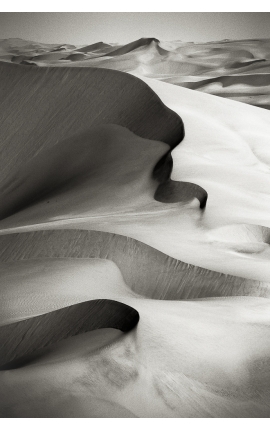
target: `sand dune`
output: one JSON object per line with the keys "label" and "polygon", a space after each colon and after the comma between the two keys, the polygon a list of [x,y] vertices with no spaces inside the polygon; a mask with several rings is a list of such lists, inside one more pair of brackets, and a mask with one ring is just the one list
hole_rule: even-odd
{"label": "sand dune", "polygon": [[85,53],[89,52],[93,52],[99,50],[97,51],[103,50],[112,49],[112,46],[108,44],[106,44],[102,42],[98,42],[93,44],[85,46],[84,46],[80,48],[76,49],[76,51]]}
{"label": "sand dune", "polygon": [[[63,339],[93,330],[97,329],[110,327],[118,329],[124,332],[131,330],[138,323],[139,317],[138,312],[124,304],[105,299],[107,300],[96,300],[73,305],[69,307],[60,309],[43,315],[26,319],[16,323],[6,325],[0,328],[1,347],[0,351],[1,355],[0,370],[7,370],[7,365],[24,357],[26,354],[29,355],[43,347],[48,346]],[[14,363],[13,368],[17,367]]]}
{"label": "sand dune", "polygon": [[[164,157],[168,152],[169,146],[162,143],[139,138],[125,128],[114,125],[106,125],[90,129],[85,133],[60,142],[51,148],[41,150],[36,157],[8,178],[1,186],[2,207],[0,213],[0,218],[3,219],[2,225],[31,225],[59,219],[105,216],[109,217],[123,214],[140,215],[140,212],[163,211],[165,205],[157,204],[154,199],[154,194],[159,196],[156,200],[170,202],[189,202],[196,198],[200,201],[201,208],[206,207],[207,193],[195,184],[175,182],[175,186],[170,186],[169,179],[155,192],[159,182],[154,180],[167,175],[167,167]],[[162,197],[168,188],[174,190],[163,199]],[[159,162],[159,171],[157,175],[156,166]],[[71,212],[70,200],[74,205]],[[162,174],[162,166],[166,172]]]}
{"label": "sand dune", "polygon": [[[210,299],[199,301],[164,301],[146,300],[129,293],[115,266],[101,260],[24,260],[6,272],[9,280],[4,296],[22,316],[22,304],[30,305],[33,315],[44,312],[44,290],[47,294],[46,303],[55,309],[55,299],[60,304],[59,298],[67,299],[66,292],[75,302],[80,298],[104,294],[114,299],[85,302],[4,326],[0,330],[0,335],[5,343],[1,354],[2,368],[10,370],[0,373],[1,385],[6,395],[0,398],[1,412],[4,416],[34,416],[39,417],[58,416],[107,416],[103,410],[107,402],[113,399],[116,404],[115,416],[123,416],[129,411],[128,416],[161,417],[225,417],[229,415],[235,417],[269,417],[268,390],[269,378],[268,363],[269,345],[267,334],[269,330],[269,300],[252,297]],[[95,328],[113,326],[127,331],[138,322],[138,315],[134,309],[140,313],[140,321],[136,329],[124,335],[115,330],[84,333]],[[21,298],[13,299],[19,277],[22,281],[20,287]],[[121,296],[125,304],[114,301]],[[21,342],[21,334],[28,332]],[[23,296],[30,298],[34,300],[22,300]],[[73,288],[79,283],[79,291]],[[68,340],[60,341],[69,335]]]}
{"label": "sand dune", "polygon": [[2,264],[0,269],[2,282],[1,289],[1,308],[0,326],[5,326],[19,321],[50,312],[79,303],[95,299],[112,299],[120,301],[125,297],[136,296],[125,284],[121,272],[112,261],[98,258],[59,258],[56,253],[53,258],[21,260]]}
{"label": "sand dune", "polygon": [[154,38],[142,38],[140,39],[135,41],[116,49],[109,52],[107,55],[112,57],[115,56],[123,55],[142,47],[151,45],[152,43],[157,44],[159,43],[159,40]]}
{"label": "sand dune", "polygon": [[[73,135],[87,131],[93,125],[113,123],[126,127],[139,136],[147,139],[160,140],[174,146],[182,140],[184,135],[183,124],[179,116],[165,107],[154,92],[138,79],[128,75],[113,71],[94,69],[89,70],[79,69],[38,68],[24,67],[13,64],[2,63],[0,68],[1,74],[1,83],[3,90],[0,109],[3,114],[0,119],[6,124],[1,139],[5,164],[1,171],[1,178],[7,176],[8,172],[17,166],[22,165],[44,147],[51,147],[61,140]],[[8,120],[11,114],[16,120],[16,128],[13,122]]]}
{"label": "sand dune", "polygon": [[80,417],[107,416],[106,403],[112,401],[116,403],[115,416],[125,416],[124,411],[129,411],[128,416],[157,417],[269,417],[268,391],[269,381],[268,357],[269,353],[269,300],[254,298],[242,299],[210,299],[206,301],[174,302],[131,299],[130,303],[140,312],[140,321],[136,329],[124,335],[100,330],[76,336],[47,349],[42,356],[36,356],[35,360],[18,369],[0,373],[1,385],[6,392],[1,401],[1,409],[3,416],[46,417]]}
{"label": "sand dune", "polygon": [[[160,82],[152,79],[143,78],[146,82],[169,108],[173,110],[183,118],[187,133],[182,143],[174,148],[172,152],[173,163],[171,177],[172,181],[179,182],[179,201],[175,203],[175,198],[166,203],[155,200],[158,182],[142,200],[128,207],[128,201],[124,202],[121,209],[118,203],[106,208],[106,198],[97,207],[98,197],[94,196],[93,203],[87,203],[82,184],[72,195],[76,202],[83,201],[84,212],[79,213],[74,206],[71,210],[68,205],[63,212],[56,213],[60,206],[56,201],[39,203],[1,221],[0,226],[2,233],[42,229],[69,228],[105,231],[131,237],[150,246],[175,259],[193,265],[220,272],[220,261],[222,261],[222,273],[268,282],[270,274],[266,256],[257,254],[255,260],[249,259],[247,267],[247,253],[235,252],[235,243],[231,249],[226,241],[213,241],[211,237],[213,229],[226,225],[249,224],[270,228],[268,213],[270,209],[269,190],[269,140],[270,132],[268,111]],[[197,200],[186,202],[184,185],[188,183],[196,184],[208,193],[207,210],[203,211],[199,210]],[[66,197],[61,194],[69,206],[68,191]],[[109,188],[102,186],[104,191]],[[199,198],[204,199],[205,193]],[[158,159],[152,165],[151,171]],[[158,158],[163,157],[161,152]]]}
{"label": "sand dune", "polygon": [[[18,39],[0,41],[0,47],[3,53],[2,61],[10,61],[10,58],[4,55],[17,54],[17,58],[13,57],[12,61],[19,62],[30,60],[41,66],[97,67],[113,69],[135,73],[140,75],[157,79],[170,83],[206,92],[228,98],[236,99],[243,102],[268,109],[270,105],[269,86],[269,80],[267,76],[270,70],[270,39],[216,41],[204,43],[186,43],[179,41],[168,42],[160,41],[154,37],[139,39],[126,45],[109,44],[101,42],[81,47],[77,47],[70,45],[60,46],[40,44]],[[264,99],[262,99],[262,89],[258,81],[265,80]],[[54,53],[59,50],[63,53],[62,58],[54,57]],[[249,83],[247,85],[245,75],[256,75],[255,79],[247,77]],[[245,93],[246,97],[239,99],[239,93]],[[22,59],[21,54],[28,57]],[[85,56],[78,54],[85,52]]]}
{"label": "sand dune", "polygon": [[[153,38],[143,38],[126,45],[100,42],[87,46],[49,45],[16,39],[0,41],[1,101],[1,159],[0,324],[0,415],[4,417],[269,417],[269,335],[270,225],[269,220],[270,112],[247,104],[268,107],[270,40],[222,41],[203,43],[163,42]],[[246,104],[224,99],[238,99]]]}
{"label": "sand dune", "polygon": [[[75,136],[58,143],[52,148],[41,150],[30,162],[25,164],[22,169],[9,178],[2,186],[2,199],[3,203],[0,215],[2,219],[7,217],[30,206],[25,218],[33,223],[40,222],[41,215],[45,220],[60,217],[70,217],[70,201],[75,202],[73,216],[96,212],[104,214],[117,211],[128,211],[135,207],[145,205],[151,198],[157,186],[151,177],[156,163],[168,150],[168,146],[162,143],[139,138],[127,129],[116,125],[108,125],[91,128],[82,135]],[[150,147],[145,151],[146,146]]]}
{"label": "sand dune", "polygon": [[[154,299],[175,300],[210,297],[243,296],[250,295],[254,296],[269,297],[269,282],[255,280],[227,275],[198,267],[171,258],[156,249],[130,238],[106,232],[69,229],[71,230],[50,230],[1,236],[0,253],[0,262],[4,263],[2,275],[7,274],[16,266],[20,267],[18,261],[24,261],[35,260],[37,264],[42,264],[43,258],[45,267],[47,258],[105,259],[114,262],[120,270],[125,282],[132,291],[141,296]],[[224,235],[229,241],[228,231],[216,233],[215,239],[224,240]],[[235,236],[235,232],[239,233],[239,227],[231,231],[233,237],[241,243],[242,238]],[[66,296],[66,300],[69,295],[66,290],[69,284],[67,279],[64,284],[64,289]],[[4,308],[9,309],[11,305],[6,303],[2,305],[4,315]],[[7,275],[6,286],[12,275]],[[69,305],[62,296],[61,301]],[[251,236],[252,244],[255,236]],[[15,301],[14,295],[10,303]],[[247,238],[245,245],[250,243]],[[12,292],[10,285],[7,290]],[[80,264],[87,265],[86,261]],[[55,303],[60,302],[54,298]],[[55,279],[52,285],[56,285]],[[85,283],[81,282],[82,288]],[[14,264],[10,266],[5,264]]]}

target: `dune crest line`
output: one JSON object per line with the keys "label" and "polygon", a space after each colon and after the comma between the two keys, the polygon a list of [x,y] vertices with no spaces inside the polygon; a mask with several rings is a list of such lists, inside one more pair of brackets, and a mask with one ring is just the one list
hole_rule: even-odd
{"label": "dune crest line", "polygon": [[0,249],[0,262],[7,262],[35,259],[58,258],[98,258],[112,260],[119,268],[127,285],[136,293],[149,298],[161,300],[180,300],[211,297],[238,296],[253,296],[270,297],[269,283],[224,274],[188,264],[170,257],[156,249],[134,239],[117,234],[90,230],[60,229],[58,230],[48,230],[5,235],[1,236]]}
{"label": "dune crest line", "polygon": [[112,300],[103,299],[101,300],[93,300],[77,304],[38,316],[27,319],[0,327],[0,370],[6,370],[6,365],[14,360],[18,360],[25,355],[31,354],[39,349],[76,335],[101,328],[114,328],[126,332],[132,330],[137,324],[139,320],[139,313],[131,307],[122,303]]}

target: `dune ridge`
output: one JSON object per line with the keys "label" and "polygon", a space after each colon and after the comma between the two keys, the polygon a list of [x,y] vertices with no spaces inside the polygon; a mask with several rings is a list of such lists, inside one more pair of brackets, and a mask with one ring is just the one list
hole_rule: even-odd
{"label": "dune ridge", "polygon": [[[116,213],[132,213],[153,204],[154,200],[169,203],[191,201],[196,197],[200,202],[200,207],[204,209],[207,199],[207,194],[205,190],[195,184],[174,182],[173,192],[168,192],[172,187],[169,179],[172,167],[167,165],[168,154],[168,146],[162,143],[139,138],[125,128],[114,125],[105,125],[91,128],[85,133],[59,142],[51,148],[43,149],[31,160],[18,171],[10,174],[8,180],[1,184],[0,192],[3,204],[0,213],[2,225],[41,223],[50,220],[70,217],[70,201],[73,201],[72,218],[84,216],[98,216],[110,215]],[[157,209],[162,210],[162,205]]]}
{"label": "dune ridge", "polygon": [[[226,225],[239,225],[239,232],[243,225],[256,225],[269,228],[269,202],[268,189],[270,160],[268,148],[269,144],[269,112],[265,110],[227,100],[167,84],[153,79],[144,78],[165,104],[176,112],[183,118],[187,132],[183,142],[166,155],[166,151],[154,168],[153,177],[157,182],[146,199],[131,210],[115,205],[104,215],[103,208],[107,205],[104,199],[100,212],[86,206],[87,211],[78,215],[75,208],[69,209],[69,216],[45,217],[51,203],[35,206],[39,217],[34,216],[34,208],[19,212],[1,222],[1,234],[20,232],[41,229],[89,229],[109,232],[131,237],[155,248],[167,255],[190,264],[219,272],[222,260],[222,273],[268,282],[270,274],[267,260],[269,252],[267,244],[250,244],[250,251],[255,250],[249,258],[246,252],[248,244],[241,248],[241,243],[228,244],[226,239],[213,240],[214,233],[213,229]],[[197,200],[186,202],[183,191],[179,198],[179,203],[160,203],[153,198],[159,181],[163,183],[171,176],[172,181],[197,184],[208,192],[207,210],[198,210]],[[265,252],[255,252],[262,245]]]}
{"label": "dune ridge", "polygon": [[[269,300],[255,297],[228,297],[186,301],[149,300],[126,293],[123,302],[140,313],[140,323],[124,335],[118,334],[116,329],[104,329],[78,334],[67,339],[57,341],[3,365],[0,374],[1,386],[5,391],[5,396],[0,397],[0,412],[6,416],[86,416],[106,415],[103,409],[107,401],[114,395],[116,416],[125,416],[127,410],[129,416],[155,416],[195,417],[226,416],[230,410],[230,416],[265,417],[270,413],[267,401],[268,383],[267,363],[263,358],[270,351],[267,339],[269,316]],[[21,293],[29,293],[29,280],[36,289],[37,301],[31,312],[41,310],[43,300],[40,294],[49,281],[47,303],[53,304],[57,293],[64,294],[69,275],[64,266],[59,266],[58,259],[46,261],[47,270],[56,281],[53,285],[41,269],[44,261],[30,260],[21,262],[21,269],[25,265],[26,276],[21,284]],[[87,283],[90,268],[86,261],[67,260],[63,262],[73,270],[75,277],[79,278],[83,263],[86,270],[85,284],[82,290],[91,296],[100,294],[100,289],[115,301],[123,291],[121,282],[114,277],[112,283],[100,279],[91,286]],[[19,344],[30,351],[36,332],[43,330],[43,324],[36,327],[34,336],[25,339]],[[57,321],[63,313],[72,313],[80,308],[80,304],[52,313]],[[40,317],[19,321],[20,327],[31,326],[37,319],[49,317],[51,312]],[[69,279],[69,288],[75,298],[78,293],[72,287],[77,279]],[[6,292],[8,297],[16,276],[12,277]],[[14,323],[3,327],[2,333],[12,330]],[[66,324],[61,324],[61,335],[70,323],[65,319]],[[67,278],[63,281],[56,276],[55,270]],[[250,350],[250,343],[253,338],[256,347]],[[251,371],[259,363],[260,372]],[[72,398],[71,402],[65,396],[66,391]],[[182,391],[188,396],[179,397]],[[235,361],[235,351],[240,359]],[[34,278],[29,270],[32,265]],[[84,302],[85,309],[90,302]],[[92,317],[87,312],[87,320]],[[19,302],[15,305],[21,310]],[[143,383],[144,391],[140,391]],[[37,341],[41,343],[40,335]]]}
{"label": "dune ridge", "polygon": [[136,293],[145,297],[161,300],[182,300],[195,298],[246,295],[269,297],[269,283],[255,280],[228,275],[194,266],[172,258],[143,243],[131,238],[106,232],[69,229],[71,230],[47,230],[1,236],[0,251],[0,261],[5,263],[35,259],[60,258],[95,258],[108,259],[114,262],[120,270],[127,285]]}
{"label": "dune ridge", "polygon": [[97,329],[110,327],[126,332],[134,328],[139,320],[139,315],[136,310],[122,303],[111,300],[95,300],[74,305],[38,316],[22,320],[22,321],[0,327],[0,337],[1,341],[0,358],[0,370],[6,370],[6,365],[11,362],[19,359],[26,355],[31,354],[41,348],[49,346],[66,338]]}
{"label": "dune ridge", "polygon": [[[81,47],[66,45],[65,50],[61,50],[62,56],[58,58],[53,55],[61,48],[61,46],[41,44],[17,39],[0,41],[0,47],[3,53],[0,57],[1,61],[43,66],[66,67],[96,67],[120,70],[160,80],[177,85],[236,100],[266,109],[270,108],[269,80],[267,76],[270,70],[270,39],[214,41],[203,43],[195,43],[176,41],[166,42],[153,38],[142,38],[125,45],[109,44],[101,42]],[[266,84],[262,94],[261,80],[265,80]]]}
{"label": "dune ridge", "polygon": [[[102,70],[92,68],[88,70],[67,68],[63,70],[58,68],[30,68],[15,64],[1,63],[0,70],[2,93],[0,109],[2,113],[1,121],[5,123],[4,133],[1,139],[1,145],[5,162],[1,174],[1,178],[5,177],[11,169],[24,163],[44,147],[51,147],[59,140],[78,133],[82,133],[95,125],[113,123],[126,127],[139,136],[148,139],[163,141],[172,147],[176,146],[184,138],[184,128],[180,117],[163,105],[156,94],[137,78],[116,71]],[[11,116],[16,118],[16,127],[7,119]]]}

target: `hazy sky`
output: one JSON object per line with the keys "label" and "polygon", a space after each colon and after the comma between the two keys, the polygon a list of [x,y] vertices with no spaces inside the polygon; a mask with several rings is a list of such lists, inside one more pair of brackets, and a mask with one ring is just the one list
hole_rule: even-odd
{"label": "hazy sky", "polygon": [[100,41],[126,43],[141,37],[155,37],[161,40],[206,41],[225,39],[270,38],[270,13],[195,13],[162,13],[143,13],[76,13],[41,13],[36,13],[0,13],[0,39],[15,37],[47,43],[69,43],[77,45],[88,44]]}

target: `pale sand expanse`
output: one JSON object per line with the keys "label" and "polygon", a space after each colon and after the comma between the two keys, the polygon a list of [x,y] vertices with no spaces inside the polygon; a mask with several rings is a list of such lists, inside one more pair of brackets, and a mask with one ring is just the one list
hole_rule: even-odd
{"label": "pale sand expanse", "polygon": [[[119,75],[115,72],[74,69],[47,69],[30,66],[5,65],[10,72],[9,91],[4,102],[11,109],[5,112],[4,129],[6,164],[2,182],[3,210],[1,223],[1,334],[14,323],[96,299],[116,300],[138,311],[141,318],[136,328],[126,334],[109,327],[71,337],[44,349],[25,366],[0,373],[0,409],[2,417],[95,417],[269,417],[269,343],[270,315],[269,288],[269,212],[270,112],[265,110],[140,76],[141,81],[129,75]],[[154,199],[158,188],[170,178],[180,183],[176,203],[163,203]],[[98,93],[92,98],[87,73],[99,82],[116,79],[110,90],[106,85],[97,114]],[[134,49],[155,49],[160,55],[176,46],[152,41]],[[171,149],[173,162],[172,173],[165,162],[156,168],[163,156]],[[32,45],[27,50],[39,49],[47,62],[48,46]],[[208,196],[205,209],[201,209],[198,201],[205,189]],[[51,50],[60,50],[70,55],[74,48],[52,46]],[[73,330],[65,319],[63,338]],[[149,102],[143,111],[131,109],[133,100],[142,108]],[[18,57],[25,47],[11,48]],[[19,119],[16,128],[11,120],[15,112]],[[16,72],[20,75],[16,86],[11,82]],[[112,45],[94,47],[109,52]],[[36,331],[34,326],[30,338],[43,329],[41,324]],[[27,335],[21,343],[27,353]],[[22,83],[30,90],[26,99]],[[122,83],[126,91],[116,95]],[[182,118],[185,128],[184,140],[181,120],[173,112]],[[142,80],[155,92],[149,91]],[[173,111],[166,110],[162,102]]]}

